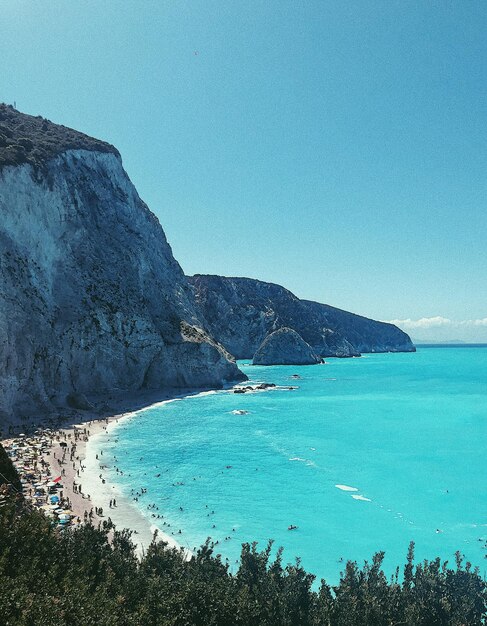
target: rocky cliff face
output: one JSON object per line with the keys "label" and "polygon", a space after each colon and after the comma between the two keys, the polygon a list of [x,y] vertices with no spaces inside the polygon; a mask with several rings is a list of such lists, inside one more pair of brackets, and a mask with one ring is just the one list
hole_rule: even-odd
{"label": "rocky cliff face", "polygon": [[317,355],[322,357],[333,356],[343,357],[356,356],[363,352],[386,352],[415,351],[409,336],[393,325],[372,320],[322,304],[298,299],[295,295],[281,286],[247,278],[229,278],[217,276],[196,275],[189,278],[194,290],[197,304],[206,320],[206,329],[237,358],[252,358],[267,334],[283,327],[288,327],[296,331],[312,348]]}
{"label": "rocky cliff face", "polygon": [[264,340],[257,350],[253,358],[253,365],[308,365],[320,363],[322,359],[316,355],[310,345],[305,342],[297,332],[289,328],[284,327],[269,334]]}
{"label": "rocky cliff face", "polygon": [[[124,170],[117,150],[80,135],[79,143],[84,149],[76,149],[76,132],[70,130],[64,146],[62,128],[0,106],[0,416],[46,410],[65,404],[68,395],[75,404],[82,394],[97,399],[107,392],[184,387],[220,386],[223,382],[245,378],[224,348],[206,333],[195,306],[192,292],[171,251],[159,222],[139,197]],[[26,158],[26,151],[16,151],[11,147],[36,120],[37,130],[25,144],[32,158]],[[60,136],[49,150],[43,142],[43,132]],[[5,128],[10,132],[5,146]]]}

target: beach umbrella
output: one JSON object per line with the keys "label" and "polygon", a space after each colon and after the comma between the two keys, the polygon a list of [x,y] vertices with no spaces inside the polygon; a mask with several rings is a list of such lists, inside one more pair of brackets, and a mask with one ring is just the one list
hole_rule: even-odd
{"label": "beach umbrella", "polygon": [[59,520],[70,520],[71,518],[71,516],[65,513],[58,515]]}
{"label": "beach umbrella", "polygon": [[58,486],[56,485],[58,484],[52,481],[50,481],[48,482],[47,482],[46,486],[50,488]]}
{"label": "beach umbrella", "polygon": [[51,496],[50,495],[50,499],[51,503],[54,503],[59,502],[59,496],[55,495]]}

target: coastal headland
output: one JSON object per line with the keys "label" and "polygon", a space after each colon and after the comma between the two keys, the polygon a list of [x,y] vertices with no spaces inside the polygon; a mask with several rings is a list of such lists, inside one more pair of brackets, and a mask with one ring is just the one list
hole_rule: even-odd
{"label": "coastal headland", "polygon": [[123,167],[117,148],[45,119],[24,114],[9,106],[0,104],[0,201],[2,254],[0,260],[0,333],[4,338],[0,346],[0,424],[8,424],[12,417],[56,413],[70,408],[87,409],[112,395],[114,390],[129,397],[187,388],[215,388],[246,379],[235,358],[251,358],[267,335],[285,326],[300,334],[319,356],[358,356],[361,352],[414,351],[410,338],[393,325],[372,320],[324,305],[299,300],[283,287],[250,279],[225,279],[221,277],[186,277],[174,256],[161,225],[138,194]]}

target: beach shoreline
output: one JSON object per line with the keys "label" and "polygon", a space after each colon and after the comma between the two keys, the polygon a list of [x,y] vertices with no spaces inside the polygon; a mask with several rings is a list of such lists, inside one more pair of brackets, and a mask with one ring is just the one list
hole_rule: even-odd
{"label": "beach shoreline", "polygon": [[[177,392],[149,393],[133,398],[128,397],[120,398],[111,415],[101,415],[91,411],[76,411],[64,417],[46,418],[32,422],[27,426],[46,442],[42,448],[35,443],[35,461],[32,467],[23,467],[24,461],[16,464],[21,474],[24,495],[34,507],[39,506],[34,497],[35,487],[41,475],[44,483],[58,480],[58,493],[61,501],[67,503],[72,516],[72,527],[91,521],[95,526],[110,520],[118,531],[126,529],[132,532],[132,539],[139,557],[143,555],[156,535],[157,540],[166,542],[168,547],[183,550],[187,559],[193,552],[179,544],[175,538],[165,533],[155,524],[151,523],[110,478],[99,455],[99,441],[101,436],[114,429],[125,420],[134,418],[140,413],[179,399],[206,393],[211,390],[188,388]],[[8,451],[14,442],[19,441],[20,434],[10,433],[8,437],[3,436],[1,443]],[[35,441],[34,435],[23,434],[24,450],[29,450],[29,440]],[[25,420],[22,425],[18,423],[10,428],[18,431],[26,426]],[[36,478],[27,479],[32,469],[38,474]],[[46,422],[50,425],[56,424],[56,428],[46,428]]]}
{"label": "beach shoreline", "polygon": [[[118,531],[126,529],[132,532],[131,539],[135,545],[138,556],[142,556],[156,536],[158,541],[164,541],[169,547],[182,550],[186,558],[190,558],[194,551],[188,544],[184,545],[173,536],[161,530],[159,513],[152,514],[153,521],[136,506],[138,485],[134,485],[134,497],[125,494],[113,478],[113,460],[104,462],[101,446],[107,441],[106,436],[128,419],[136,418],[139,414],[177,400],[217,392],[223,389],[182,388],[163,392],[147,392],[135,395],[123,394],[109,397],[110,406],[105,402],[100,402],[89,410],[64,409],[62,413],[10,423],[8,436],[3,435],[0,441],[9,454],[15,457],[14,449],[20,442],[19,457],[14,463],[21,476],[24,495],[34,508],[40,508],[51,517],[52,508],[50,500],[51,495],[59,495],[60,507],[57,514],[68,512],[71,516],[70,526],[91,522],[96,526],[111,521]],[[237,383],[223,387],[228,392],[240,393],[234,387],[244,387],[247,392],[259,393],[277,388],[274,384],[246,385]],[[39,498],[36,494],[41,483],[45,490],[45,498]],[[57,485],[50,490],[46,484],[57,480]],[[22,428],[25,434],[18,434]]]}

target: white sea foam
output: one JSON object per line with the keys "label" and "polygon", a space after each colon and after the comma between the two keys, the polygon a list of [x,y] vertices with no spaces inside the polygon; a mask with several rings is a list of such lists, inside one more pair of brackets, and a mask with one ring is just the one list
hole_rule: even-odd
{"label": "white sea foam", "polygon": [[293,457],[289,458],[289,461],[298,461],[305,462],[306,460],[306,459],[298,457]]}
{"label": "white sea foam", "polygon": [[349,492],[351,491],[353,492],[358,491],[358,488],[346,485],[340,484],[336,484],[335,487],[340,490]]}
{"label": "white sea foam", "polygon": [[352,495],[351,497],[356,500],[364,501],[369,502],[371,502],[371,499],[365,497],[361,495]]}

